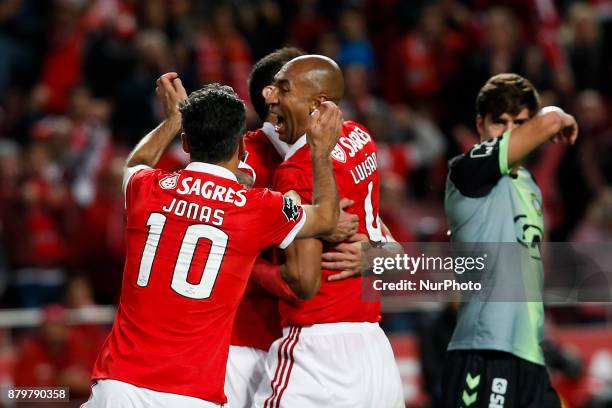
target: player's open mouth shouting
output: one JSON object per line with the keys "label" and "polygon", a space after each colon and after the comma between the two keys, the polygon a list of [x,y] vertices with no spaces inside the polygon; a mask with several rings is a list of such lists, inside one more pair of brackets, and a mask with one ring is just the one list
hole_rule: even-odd
{"label": "player's open mouth shouting", "polygon": [[284,135],[285,127],[285,122],[284,117],[280,114],[276,114],[277,118],[275,128],[276,132],[280,135]]}
{"label": "player's open mouth shouting", "polygon": [[275,124],[274,128],[276,132],[280,135],[284,135],[286,130],[285,125],[286,124],[285,119],[280,107],[277,103],[269,106],[269,112],[273,115]]}

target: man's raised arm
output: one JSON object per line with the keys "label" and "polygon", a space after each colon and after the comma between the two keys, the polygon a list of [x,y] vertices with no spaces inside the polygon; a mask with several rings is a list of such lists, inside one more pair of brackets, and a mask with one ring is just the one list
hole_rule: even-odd
{"label": "man's raised arm", "polygon": [[572,145],[575,143],[578,133],[578,127],[573,116],[569,115],[559,108],[550,106],[543,108],[538,115],[513,131],[508,143],[507,163],[509,168],[521,161],[530,153],[542,144],[549,140],[558,143],[562,143]]}
{"label": "man's raised arm", "polygon": [[307,135],[307,140],[310,147],[313,173],[313,200],[312,205],[305,205],[306,217],[306,223],[295,238],[303,238],[327,235],[333,232],[337,223],[339,214],[339,204],[338,191],[333,172],[333,167],[330,155],[340,136],[343,121],[342,114],[339,108],[331,102],[324,102],[311,114]]}
{"label": "man's raised arm", "polygon": [[157,80],[157,84],[156,93],[162,105],[165,115],[164,121],[141,140],[131,152],[128,157],[126,163],[126,170],[140,166],[154,167],[157,163],[167,147],[181,130],[181,115],[178,108],[179,102],[187,98],[186,92],[177,73],[171,72],[163,75]]}

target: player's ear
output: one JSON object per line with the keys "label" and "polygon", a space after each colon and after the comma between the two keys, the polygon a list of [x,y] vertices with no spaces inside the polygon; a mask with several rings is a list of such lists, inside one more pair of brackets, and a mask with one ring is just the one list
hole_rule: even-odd
{"label": "player's ear", "polygon": [[319,108],[322,103],[326,100],[324,96],[322,95],[320,95],[316,97],[315,98],[312,102],[310,108],[310,112],[311,114],[314,110]]}
{"label": "player's ear", "polygon": [[181,137],[182,147],[185,153],[190,154],[190,148],[188,139],[185,133],[181,133]]}
{"label": "player's ear", "polygon": [[262,89],[262,95],[266,104],[269,105],[278,103],[278,97],[277,88],[273,85],[268,85]]}
{"label": "player's ear", "polygon": [[272,85],[267,85],[269,86],[265,86],[262,90],[262,95],[265,100],[268,100],[272,95],[274,91],[274,86]]}

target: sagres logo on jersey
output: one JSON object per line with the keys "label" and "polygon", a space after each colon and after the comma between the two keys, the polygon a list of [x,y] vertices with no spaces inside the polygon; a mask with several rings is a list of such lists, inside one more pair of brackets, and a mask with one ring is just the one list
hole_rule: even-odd
{"label": "sagres logo on jersey", "polygon": [[286,217],[289,221],[295,221],[299,218],[300,212],[300,208],[298,204],[294,201],[293,197],[297,197],[297,201],[299,202],[299,196],[293,191],[288,191],[284,196],[283,212]]}
{"label": "sagres logo on jersey", "polygon": [[337,143],[331,153],[332,158],[342,163],[346,163],[346,154],[342,148]]}
{"label": "sagres logo on jersey", "polygon": [[159,181],[159,184],[162,189],[173,189],[177,187],[179,174],[165,177]]}

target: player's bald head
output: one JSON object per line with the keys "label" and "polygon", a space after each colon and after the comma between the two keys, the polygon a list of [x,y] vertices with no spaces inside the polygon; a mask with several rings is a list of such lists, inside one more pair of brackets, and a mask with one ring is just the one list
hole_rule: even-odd
{"label": "player's bald head", "polygon": [[315,96],[323,95],[329,100],[338,103],[344,94],[344,82],[342,73],[338,65],[330,58],[320,55],[305,55],[293,59],[286,64],[281,71],[285,71],[286,75],[300,80],[305,87],[308,87]]}
{"label": "player's bald head", "polygon": [[330,101],[337,104],[343,96],[344,84],[342,73],[336,63],[329,58],[317,55],[305,55],[293,59],[284,65],[274,78],[273,91],[266,96],[266,102],[269,106],[270,112],[277,120],[276,128],[283,142],[294,143],[309,129],[310,115],[326,101]]}

